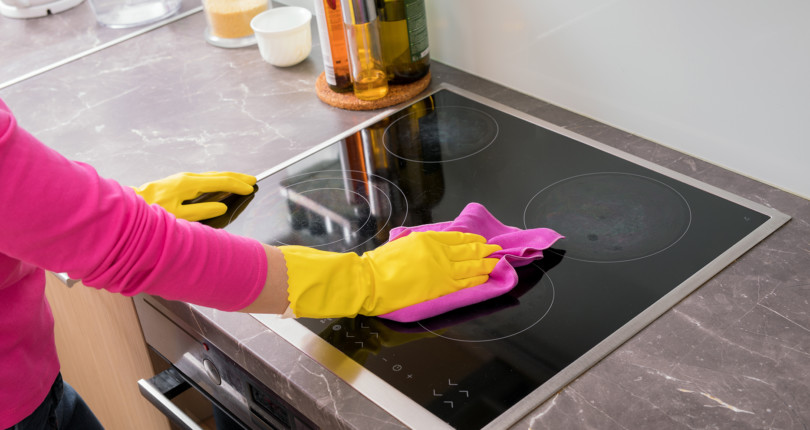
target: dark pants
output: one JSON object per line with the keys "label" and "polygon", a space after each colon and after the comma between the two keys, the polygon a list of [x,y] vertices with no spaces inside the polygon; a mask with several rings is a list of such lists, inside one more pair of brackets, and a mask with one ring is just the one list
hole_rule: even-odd
{"label": "dark pants", "polygon": [[11,429],[16,430],[69,430],[73,429],[90,430],[103,430],[102,426],[87,405],[73,388],[62,380],[61,373],[56,379],[47,397],[34,412]]}

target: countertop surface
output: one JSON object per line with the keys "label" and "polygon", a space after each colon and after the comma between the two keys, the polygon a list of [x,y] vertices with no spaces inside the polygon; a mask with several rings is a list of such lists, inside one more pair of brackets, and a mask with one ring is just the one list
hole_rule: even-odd
{"label": "countertop surface", "polygon": [[[67,12],[36,20],[14,20],[0,16],[0,97],[13,109],[21,126],[67,157],[94,165],[100,174],[133,186],[181,171],[234,170],[256,175],[333,137],[380,113],[339,110],[322,103],[315,95],[315,80],[323,69],[317,37],[310,57],[298,66],[278,69],[262,61],[256,46],[232,50],[213,47],[203,40],[205,19],[190,3],[183,6],[184,16],[152,29],[112,30],[97,26],[86,2]],[[787,214],[792,220],[519,422],[516,428],[587,428],[610,429],[663,428],[808,429],[810,421],[810,201],[434,61],[430,89],[449,83]],[[396,428],[401,424],[312,359],[298,351],[251,316],[174,303],[171,310],[200,333],[325,428]]]}

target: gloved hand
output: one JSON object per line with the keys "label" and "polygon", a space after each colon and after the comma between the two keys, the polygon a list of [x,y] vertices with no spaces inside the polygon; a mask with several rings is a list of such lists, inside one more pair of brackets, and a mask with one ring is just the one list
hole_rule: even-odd
{"label": "gloved hand", "polygon": [[429,231],[412,234],[381,246],[360,256],[354,253],[335,253],[298,246],[279,246],[285,258],[288,277],[288,295],[291,309],[297,317],[323,318],[362,315],[379,315],[486,282],[498,259],[485,257],[502,249],[497,245],[488,245],[482,236],[470,233]]}
{"label": "gloved hand", "polygon": [[254,190],[253,186],[256,182],[256,177],[249,175],[232,172],[206,172],[204,173],[178,173],[163,179],[147,183],[137,188],[133,187],[137,193],[150,204],[158,204],[177,217],[192,221],[197,221],[219,216],[227,212],[227,205],[220,202],[183,203],[189,200],[193,200],[205,193],[222,192],[244,195],[251,194]]}

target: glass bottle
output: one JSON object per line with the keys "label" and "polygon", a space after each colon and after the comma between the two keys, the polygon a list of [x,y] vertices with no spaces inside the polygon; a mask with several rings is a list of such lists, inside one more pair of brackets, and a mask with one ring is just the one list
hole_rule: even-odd
{"label": "glass bottle", "polygon": [[336,92],[347,92],[352,90],[349,62],[341,6],[339,0],[314,0],[316,21],[318,26],[324,65],[325,78],[329,88]]}
{"label": "glass bottle", "polygon": [[388,83],[382,60],[378,23],[375,7],[374,0],[341,0],[344,24],[354,95],[361,100],[374,100],[384,97],[388,92]]}
{"label": "glass bottle", "polygon": [[430,64],[427,19],[424,0],[376,0],[378,15],[380,23],[380,37],[382,45],[383,60],[390,83],[397,84],[405,84],[416,81],[427,74]]}

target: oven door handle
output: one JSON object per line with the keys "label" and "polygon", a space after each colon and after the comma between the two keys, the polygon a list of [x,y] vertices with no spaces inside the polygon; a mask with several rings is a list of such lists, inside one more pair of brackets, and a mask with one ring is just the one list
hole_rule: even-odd
{"label": "oven door handle", "polygon": [[141,379],[138,382],[139,389],[142,395],[161,411],[165,415],[184,430],[203,430],[200,426],[172,402],[169,398],[164,395],[162,391],[149,380]]}

